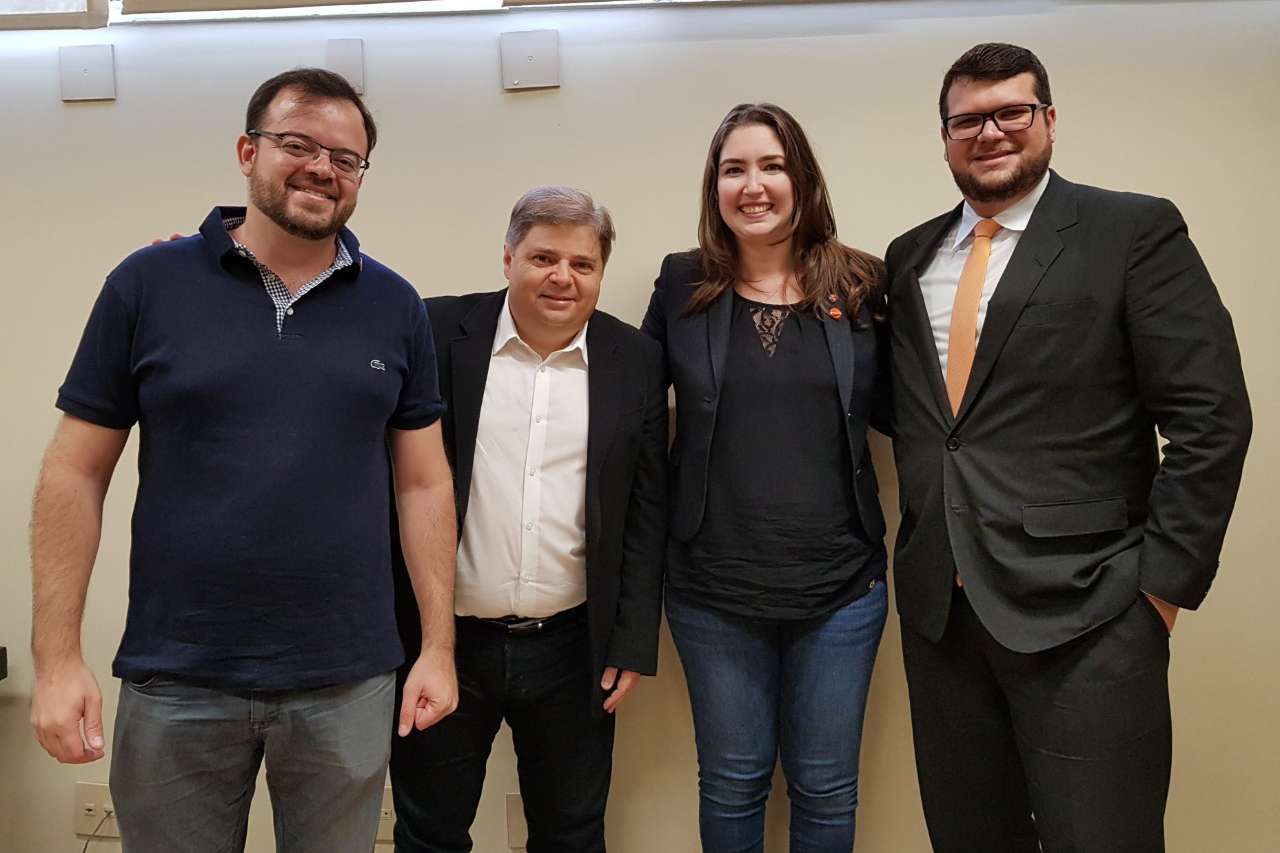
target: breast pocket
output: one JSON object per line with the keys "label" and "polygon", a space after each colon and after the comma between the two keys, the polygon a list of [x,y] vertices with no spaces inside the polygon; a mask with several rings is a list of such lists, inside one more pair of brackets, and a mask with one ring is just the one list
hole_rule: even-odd
{"label": "breast pocket", "polygon": [[1068,326],[1090,322],[1095,316],[1097,309],[1096,302],[1092,298],[1072,301],[1027,305],[1019,316],[1016,324],[1016,328],[1033,327],[1039,328]]}

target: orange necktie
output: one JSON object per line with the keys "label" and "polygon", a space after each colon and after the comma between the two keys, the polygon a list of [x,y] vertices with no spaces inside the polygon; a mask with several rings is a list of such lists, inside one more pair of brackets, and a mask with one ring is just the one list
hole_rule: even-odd
{"label": "orange necktie", "polygon": [[949,328],[946,386],[953,413],[958,413],[976,353],[978,315],[991,247],[991,238],[1002,228],[994,219],[982,219],[975,225],[973,244],[959,280]]}

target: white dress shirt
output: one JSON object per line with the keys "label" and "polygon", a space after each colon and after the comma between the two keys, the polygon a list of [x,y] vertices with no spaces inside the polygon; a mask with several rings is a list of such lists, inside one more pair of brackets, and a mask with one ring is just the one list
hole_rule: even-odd
{"label": "white dress shirt", "polygon": [[[920,278],[919,282],[938,354],[942,373],[946,375],[951,316],[960,277],[973,244],[973,229],[981,218],[966,200],[959,220],[943,239],[932,261]],[[1028,222],[1049,181],[1048,170],[1033,190],[1013,205],[993,217],[1003,227],[993,237],[979,308],[977,330],[980,338],[989,302]]]}
{"label": "white dress shirt", "polygon": [[503,305],[495,334],[479,420],[468,506],[457,556],[455,613],[486,618],[509,616],[545,617],[585,602],[585,503],[588,426],[588,358],[585,327],[567,347],[543,359],[518,336],[507,301]]}

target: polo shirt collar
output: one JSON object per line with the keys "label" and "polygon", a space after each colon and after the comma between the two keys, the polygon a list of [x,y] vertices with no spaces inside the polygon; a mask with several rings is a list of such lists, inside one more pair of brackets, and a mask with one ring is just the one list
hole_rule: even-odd
{"label": "polo shirt collar", "polygon": [[[201,225],[199,231],[210,251],[219,262],[230,253],[235,254],[235,244],[225,226],[225,221],[246,216],[246,208],[242,206],[215,206]],[[339,232],[337,236],[352,258],[357,269],[362,268],[363,259],[359,252],[359,240],[345,225]]]}

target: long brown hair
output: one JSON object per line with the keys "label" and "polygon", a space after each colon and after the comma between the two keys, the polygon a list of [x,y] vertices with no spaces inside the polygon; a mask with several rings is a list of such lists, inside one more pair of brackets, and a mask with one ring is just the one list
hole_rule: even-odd
{"label": "long brown hair", "polygon": [[855,318],[864,302],[871,300],[874,309],[877,289],[883,278],[884,264],[874,256],[837,241],[836,226],[823,175],[803,130],[787,111],[771,103],[740,104],[729,111],[713,136],[705,165],[698,234],[704,278],[688,302],[687,312],[692,314],[706,309],[738,279],[739,259],[736,237],[720,215],[718,193],[719,159],[728,135],[738,127],[759,124],[772,130],[782,145],[785,170],[792,183],[794,202],[791,224],[793,269],[803,296],[798,308],[820,311],[841,304]]}

